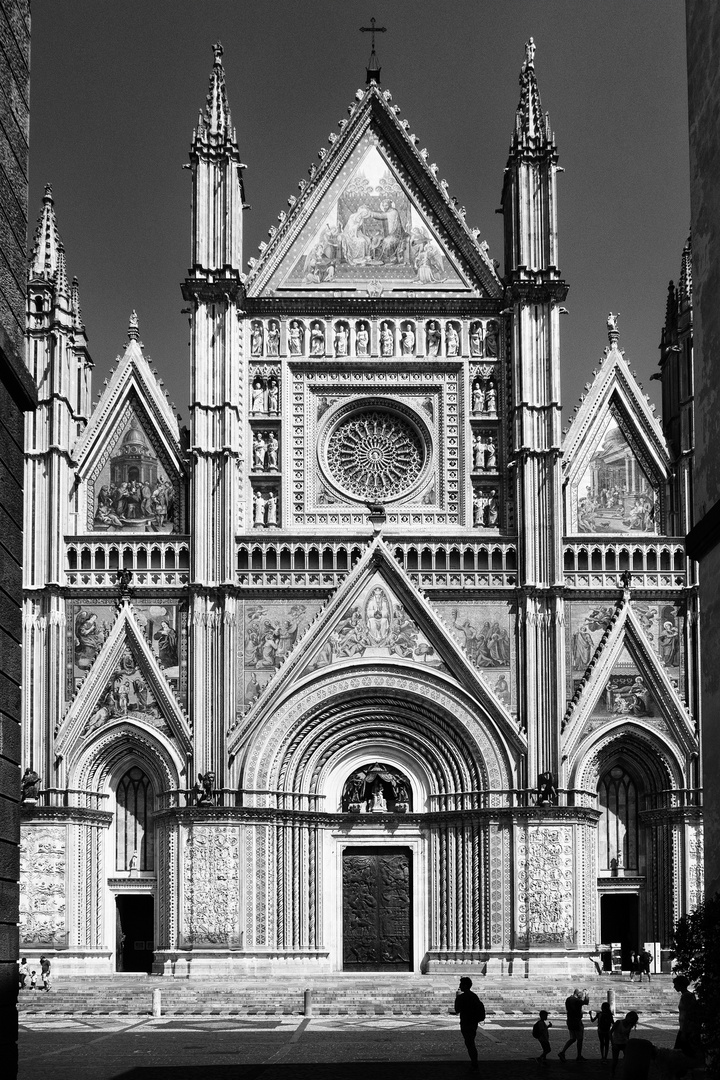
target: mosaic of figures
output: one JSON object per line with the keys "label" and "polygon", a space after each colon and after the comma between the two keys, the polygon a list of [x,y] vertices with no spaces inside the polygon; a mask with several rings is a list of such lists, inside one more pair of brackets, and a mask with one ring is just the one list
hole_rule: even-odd
{"label": "mosaic of figures", "polygon": [[275,671],[280,667],[322,606],[320,602],[295,602],[278,600],[259,603],[245,601],[243,616],[242,655],[243,683],[242,692],[243,708],[246,712],[261,694]]}
{"label": "mosaic of figures", "polygon": [[610,416],[607,420],[601,441],[575,488],[577,531],[583,533],[658,533],[658,498],[654,486],[614,417]]}
{"label": "mosaic of figures", "polygon": [[343,168],[291,249],[286,261],[288,270],[279,288],[326,286],[338,288],[366,287],[375,281],[382,287],[426,290],[443,286],[457,289],[466,287],[437,233],[412,199],[371,137],[366,135]]}
{"label": "mosaic of figures", "polygon": [[380,575],[375,575],[352,605],[343,612],[333,631],[314,655],[309,666],[311,670],[350,659],[387,657],[400,658],[427,666],[448,670],[433,646],[388,587]]}
{"label": "mosaic of figures", "polygon": [[[683,614],[679,605],[662,601],[633,603],[633,609],[641,624],[645,637],[665,669],[671,682],[680,695],[684,696],[684,677]],[[593,715],[602,718],[616,716],[660,717],[662,713],[648,686],[647,682],[627,648],[623,648],[593,710]],[[586,605],[572,604],[570,612],[571,629],[569,657],[572,674],[571,694],[578,687],[603,636],[611,621],[614,610],[613,605]]]}
{"label": "mosaic of figures", "polygon": [[458,642],[472,665],[484,675],[484,680],[495,696],[509,711],[514,712],[516,708],[515,695],[515,618],[505,605],[471,604],[460,605],[450,602],[433,605],[453,636]]}
{"label": "mosaic of figures", "polygon": [[[186,668],[186,612],[176,603],[133,604],[134,613],[150,649],[179,699],[184,701],[186,694],[187,673]],[[118,614],[112,604],[98,604],[91,601],[83,603],[75,602],[69,605],[67,623],[67,692],[70,697],[84,679],[106,640]]]}
{"label": "mosaic of figures", "polygon": [[[281,324],[277,319],[253,319],[250,324],[250,357],[255,358],[266,357],[272,359],[281,355],[315,357],[378,357],[382,358],[437,357],[455,358],[466,355],[476,358],[488,357],[490,363],[479,366],[475,384],[474,413],[497,413],[497,392],[492,377],[498,350],[500,327],[494,320],[472,322],[468,325],[459,320],[443,320],[383,319],[379,321],[341,319],[331,322],[293,318]],[[251,413],[276,415],[279,410],[279,377],[276,369],[269,369],[268,375],[255,367],[251,373]]]}
{"label": "mosaic of figures", "polygon": [[19,918],[20,941],[22,945],[64,948],[67,942],[65,920],[66,910],[65,887],[67,835],[65,826],[42,825],[23,828],[22,832],[20,853]]}
{"label": "mosaic of figures", "polygon": [[88,485],[88,527],[94,531],[115,532],[178,532],[179,486],[171,480],[140,420],[131,410],[125,423],[121,426],[99,472]]}
{"label": "mosaic of figures", "polygon": [[167,735],[172,735],[171,730],[166,723],[159,704],[145,674],[141,668],[134,646],[130,642],[126,641],[116,667],[99,695],[95,708],[88,719],[82,733],[86,735],[98,730],[115,720],[130,719],[142,721],[160,730]]}

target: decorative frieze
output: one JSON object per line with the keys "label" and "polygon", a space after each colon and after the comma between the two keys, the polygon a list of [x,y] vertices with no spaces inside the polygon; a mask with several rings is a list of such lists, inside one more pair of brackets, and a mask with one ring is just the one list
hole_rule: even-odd
{"label": "decorative frieze", "polygon": [[574,904],[575,886],[573,871],[573,830],[571,826],[530,825],[518,828],[516,835],[517,897],[517,943],[519,947],[544,946],[569,947],[573,945],[575,934]]}
{"label": "decorative frieze", "polygon": [[197,825],[193,823],[188,828],[183,849],[182,939],[185,946],[237,946],[239,942],[239,887],[240,857],[239,834],[237,827],[218,825]]}
{"label": "decorative frieze", "polygon": [[22,831],[20,854],[20,943],[24,946],[63,948],[67,946],[66,905],[66,868],[67,830],[64,825],[43,825],[26,825]]}

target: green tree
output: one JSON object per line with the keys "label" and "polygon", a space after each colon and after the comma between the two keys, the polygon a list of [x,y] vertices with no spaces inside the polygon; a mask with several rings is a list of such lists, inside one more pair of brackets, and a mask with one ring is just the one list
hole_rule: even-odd
{"label": "green tree", "polygon": [[720,892],[712,898],[700,903],[694,911],[682,917],[677,923],[671,945],[674,962],[674,975],[684,975],[694,983],[702,1027],[702,1038],[709,1074],[720,1077]]}

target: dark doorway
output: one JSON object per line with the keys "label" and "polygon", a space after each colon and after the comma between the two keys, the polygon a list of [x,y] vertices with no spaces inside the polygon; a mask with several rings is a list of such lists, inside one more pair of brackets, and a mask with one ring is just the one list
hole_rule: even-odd
{"label": "dark doorway", "polygon": [[639,950],[639,897],[635,894],[605,895],[601,897],[601,936],[603,944],[621,943],[622,970],[629,970],[631,952]]}
{"label": "dark doorway", "polygon": [[154,947],[154,898],[148,895],[117,895],[116,900],[117,919],[116,942],[116,971],[151,973]]}
{"label": "dark doorway", "polygon": [[343,966],[345,970],[412,971],[411,904],[412,889],[411,854],[407,848],[350,848],[343,853]]}

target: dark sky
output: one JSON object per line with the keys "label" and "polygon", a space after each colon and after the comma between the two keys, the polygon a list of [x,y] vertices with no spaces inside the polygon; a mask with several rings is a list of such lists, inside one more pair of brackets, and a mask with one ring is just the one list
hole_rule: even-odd
{"label": "dark sky", "polygon": [[656,368],[668,279],[676,278],[689,225],[689,200],[684,5],[679,1],[576,0],[385,0],[375,3],[340,0],[32,0],[32,28],[30,218],[34,226],[45,182],[52,182],[70,276],[77,275],[98,390],[126,339],[128,314],[137,308],[142,339],[184,418],[189,398],[188,328],[179,286],[189,264],[190,174],[184,170],[193,126],[205,99],[215,39],[222,40],[230,105],[246,170],[245,260],[252,256],[312,163],[364,80],[370,37],[357,32],[373,16],[389,30],[377,38],[382,81],[460,203],[467,207],[467,222],[489,241],[491,256],[502,262],[501,217],[496,214],[518,95],[518,75],[527,38],[535,36],[536,68],[544,110],[549,111],[565,173],[559,177],[559,264],[570,287],[561,343],[565,410],[570,412],[606,343],[606,312],[620,310],[621,347],[656,402],[659,383],[647,381]]}

